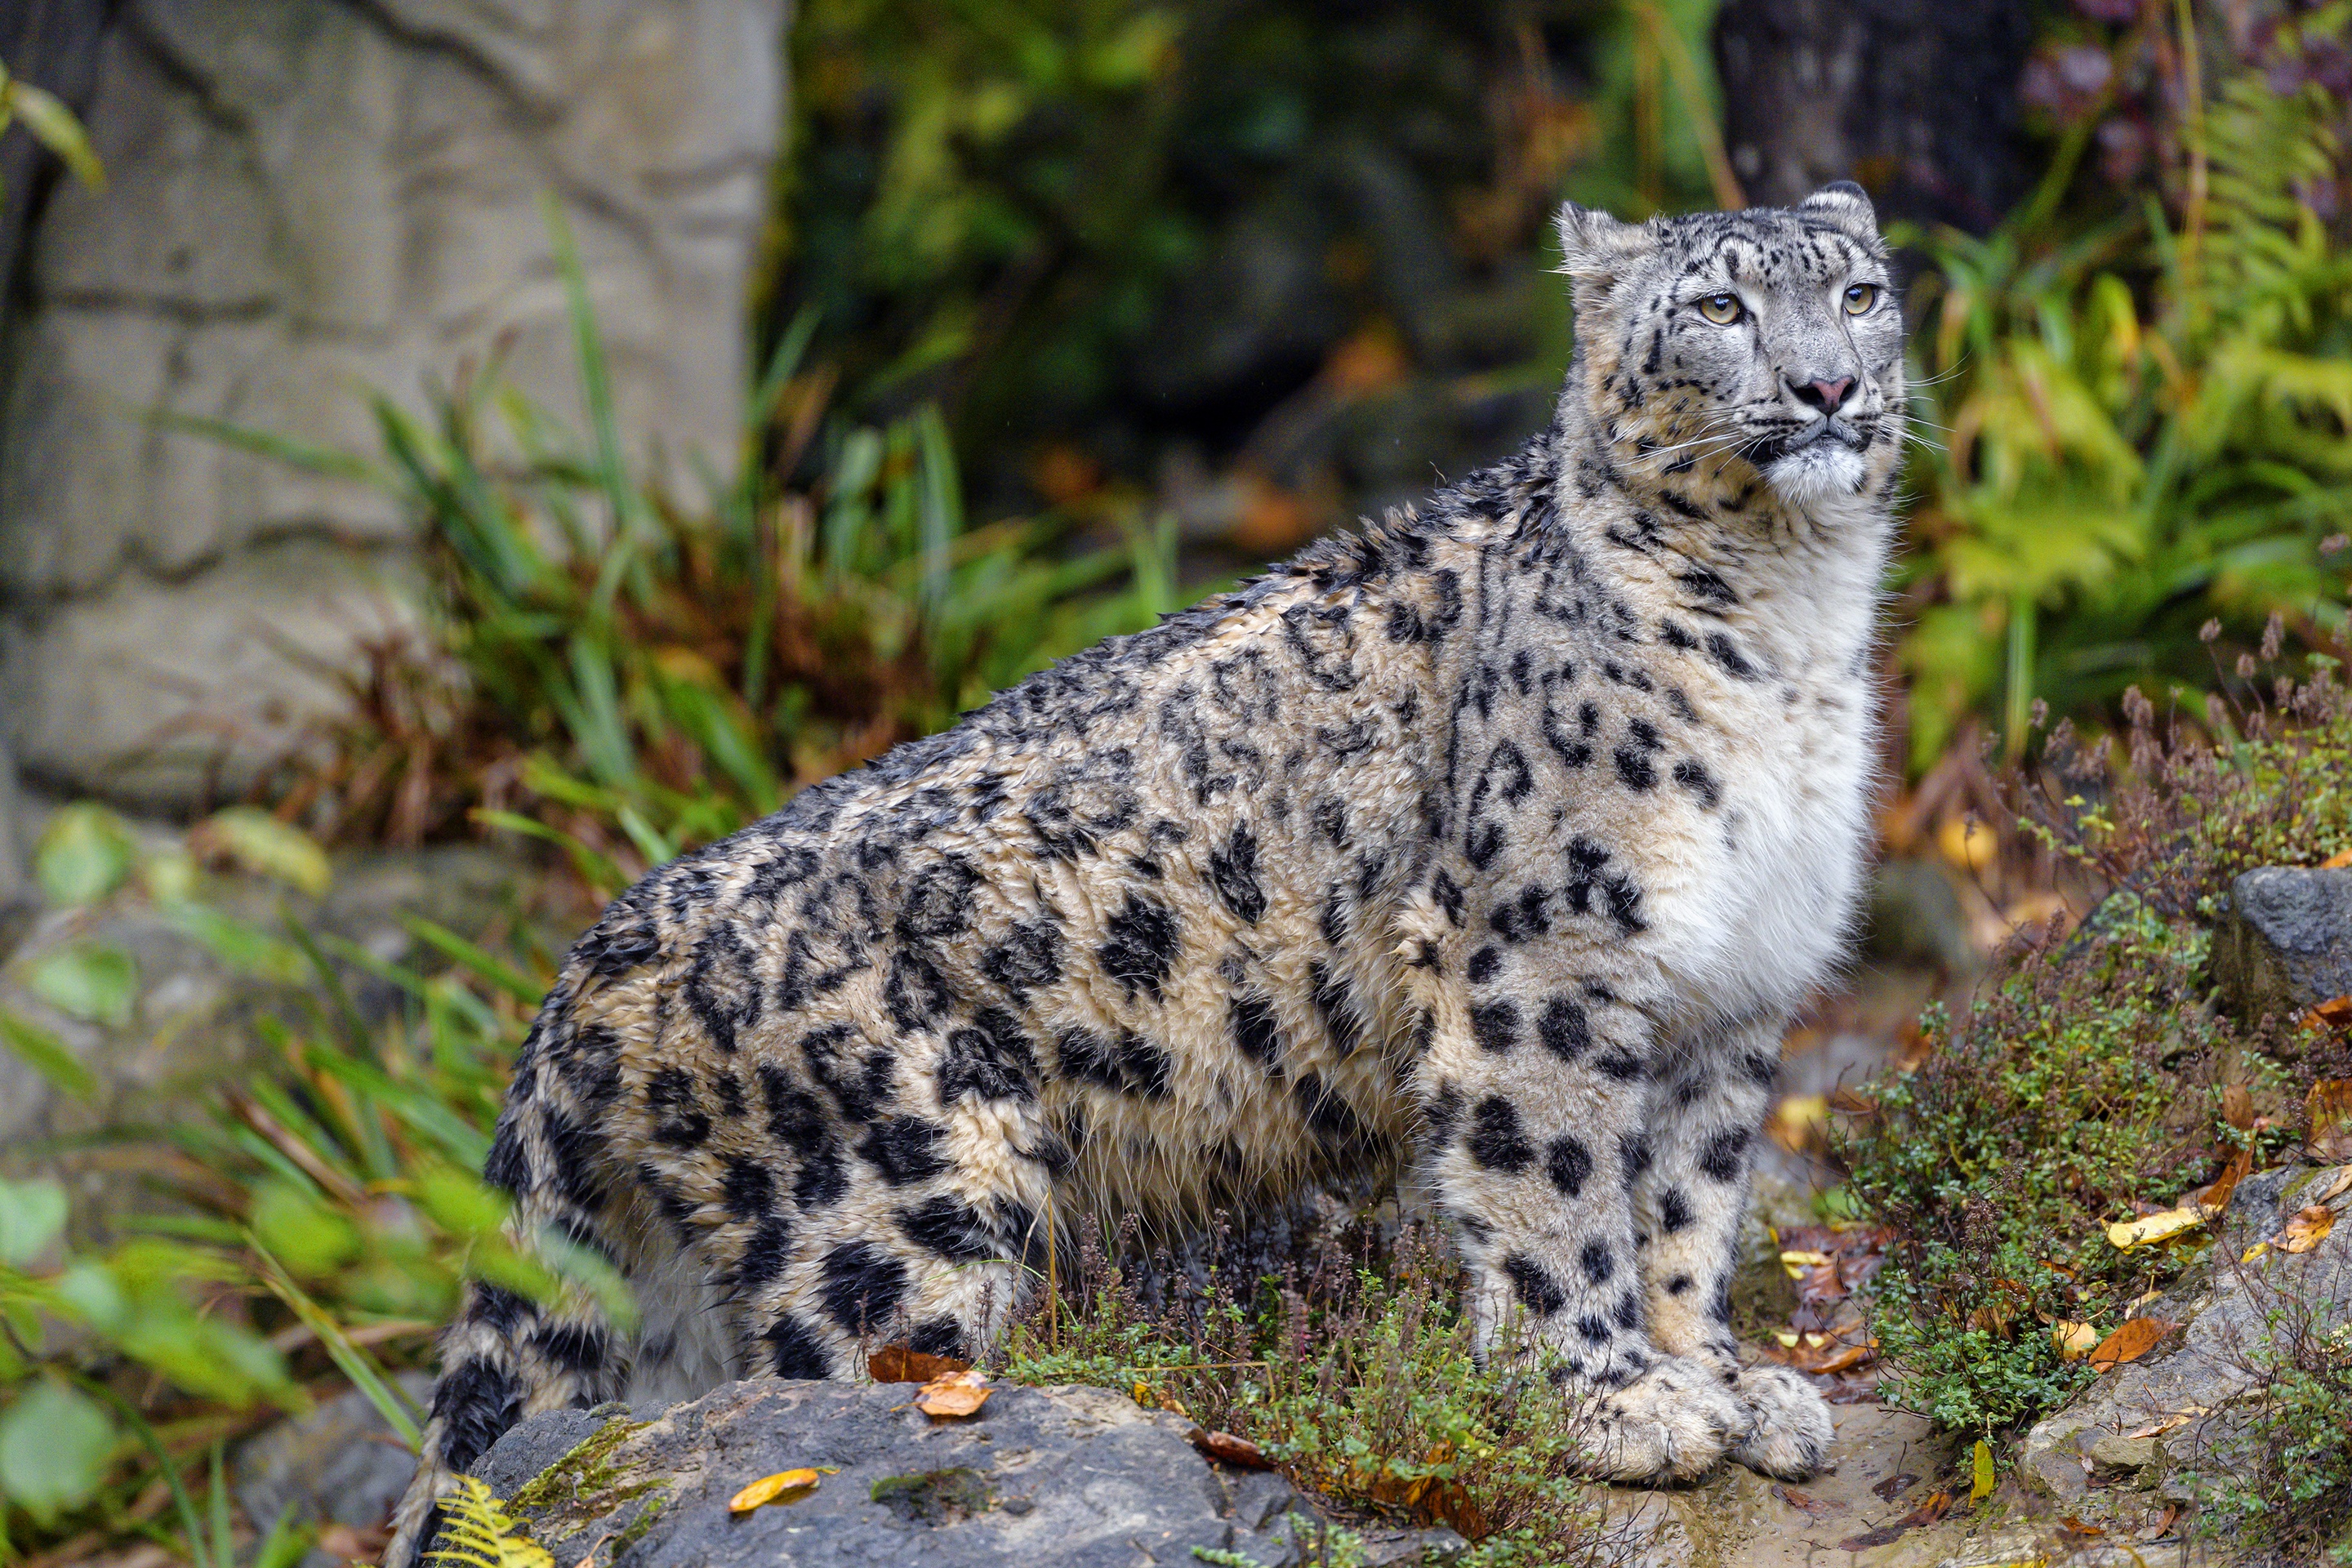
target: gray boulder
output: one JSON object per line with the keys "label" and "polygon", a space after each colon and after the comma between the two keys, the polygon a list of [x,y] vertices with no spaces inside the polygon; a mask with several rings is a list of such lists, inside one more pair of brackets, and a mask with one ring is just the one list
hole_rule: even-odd
{"label": "gray boulder", "polygon": [[2352,868],[2263,868],[2242,874],[2231,883],[2229,910],[2215,933],[2210,960],[2213,976],[2231,1014],[2251,1022],[2267,1012],[2283,1019],[2336,996],[2352,994]]}
{"label": "gray boulder", "polygon": [[[710,1568],[755,1563],[781,1568],[861,1568],[920,1563],[928,1568],[1018,1563],[1024,1568],[1118,1568],[1199,1563],[1194,1549],[1232,1552],[1267,1568],[1299,1563],[1317,1538],[1314,1510],[1276,1473],[1213,1465],[1187,1442],[1192,1423],[1097,1387],[999,1387],[972,1418],[935,1422],[912,1407],[913,1385],[765,1381],[728,1384],[693,1402],[633,1415],[562,1411],[535,1416],[512,1429],[477,1465],[477,1474],[516,1510],[560,1564],[588,1556],[634,1568]],[[1465,1543],[1443,1530],[1366,1531],[1368,1564],[1451,1562]],[[727,1503],[746,1484],[782,1470],[822,1467],[831,1470],[803,1498],[733,1515]]]}

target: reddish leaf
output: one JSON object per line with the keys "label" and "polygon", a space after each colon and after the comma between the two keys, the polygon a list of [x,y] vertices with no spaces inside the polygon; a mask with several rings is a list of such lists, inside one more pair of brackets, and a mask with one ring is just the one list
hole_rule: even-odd
{"label": "reddish leaf", "polygon": [[2103,1372],[2140,1358],[2156,1346],[2176,1325],[2164,1321],[2149,1318],[2129,1320],[2110,1334],[2090,1352],[2087,1360],[2095,1370]]}
{"label": "reddish leaf", "polygon": [[1256,1469],[1273,1468],[1273,1463],[1255,1443],[1228,1432],[1195,1427],[1186,1435],[1194,1447],[1212,1459],[1239,1468]]}
{"label": "reddish leaf", "polygon": [[1942,1520],[1951,1508],[1953,1500],[1949,1493],[1938,1489],[1910,1513],[1888,1525],[1882,1526],[1839,1542],[1840,1550],[1856,1552],[1890,1543],[1910,1530],[1935,1524]]}
{"label": "reddish leaf", "polygon": [[927,1383],[970,1369],[970,1363],[954,1358],[914,1351],[903,1345],[887,1345],[873,1352],[868,1358],[868,1375],[877,1383]]}

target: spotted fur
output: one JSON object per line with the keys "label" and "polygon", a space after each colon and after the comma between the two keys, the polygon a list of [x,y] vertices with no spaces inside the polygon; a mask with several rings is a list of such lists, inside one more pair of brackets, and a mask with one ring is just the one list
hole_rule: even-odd
{"label": "spotted fur", "polygon": [[1798,206],[1629,225],[1571,207],[1561,216],[1580,347],[1553,426],[1512,458],[1384,523],[1317,545],[1260,580],[1039,674],[948,731],[805,791],[777,816],[660,869],[616,902],[571,952],[518,1061],[488,1169],[517,1198],[517,1233],[601,1253],[639,1292],[642,1321],[624,1336],[582,1299],[546,1308],[480,1283],[446,1334],[422,1473],[400,1513],[410,1549],[441,1490],[520,1416],[563,1405],[695,1392],[730,1376],[856,1377],[875,1345],[981,1353],[1033,1289],[1034,1265],[1081,1212],[1139,1213],[1171,1226],[1263,1202],[1328,1173],[1412,1163],[1457,1231],[1486,1352],[1548,1347],[1565,1397],[1592,1407],[1597,1475],[1688,1479],[1729,1457],[1782,1477],[1817,1468],[1830,1431],[1819,1397],[1785,1372],[1741,1365],[1727,1311],[1751,1153],[1788,1014],[1836,962],[1859,882],[1870,787],[1872,631],[1901,430],[1900,322],[1871,211],[1856,187],[1833,186]]}

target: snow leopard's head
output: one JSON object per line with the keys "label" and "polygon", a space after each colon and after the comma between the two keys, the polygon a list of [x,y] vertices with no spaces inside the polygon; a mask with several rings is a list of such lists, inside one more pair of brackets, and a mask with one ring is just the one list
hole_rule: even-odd
{"label": "snow leopard's head", "polygon": [[1871,203],[1859,185],[1840,181],[1791,207],[1703,214],[1633,225],[1570,204],[1559,216],[1567,272],[1572,280],[1583,395],[1595,425],[1621,454],[1631,452],[1629,478],[1656,483],[1679,479],[1685,489],[1738,486],[1758,472],[1782,499],[1810,511],[1843,498],[1879,494],[1898,460],[1904,398],[1902,317]]}

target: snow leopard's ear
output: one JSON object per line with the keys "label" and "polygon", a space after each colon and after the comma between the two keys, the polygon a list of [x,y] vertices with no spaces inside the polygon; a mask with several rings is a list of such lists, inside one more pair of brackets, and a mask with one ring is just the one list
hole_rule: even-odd
{"label": "snow leopard's ear", "polygon": [[1827,184],[1805,198],[1797,210],[1806,215],[1824,218],[1866,246],[1876,247],[1880,238],[1874,207],[1864,188],[1854,182],[1843,180]]}
{"label": "snow leopard's ear", "polygon": [[1609,214],[1565,202],[1555,220],[1564,253],[1560,270],[1572,279],[1574,302],[1580,310],[1604,298],[1632,263],[1656,251],[1657,237],[1651,226],[1626,224]]}

